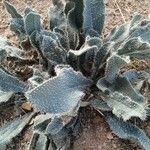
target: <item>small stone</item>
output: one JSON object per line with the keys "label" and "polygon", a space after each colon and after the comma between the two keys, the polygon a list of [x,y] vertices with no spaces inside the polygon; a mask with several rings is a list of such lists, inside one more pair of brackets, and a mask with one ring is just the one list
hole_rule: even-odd
{"label": "small stone", "polygon": [[107,134],[107,139],[112,140],[114,138],[112,133],[111,132]]}
{"label": "small stone", "polygon": [[32,111],[32,107],[30,103],[28,102],[24,103],[21,105],[21,107],[22,109],[26,111]]}

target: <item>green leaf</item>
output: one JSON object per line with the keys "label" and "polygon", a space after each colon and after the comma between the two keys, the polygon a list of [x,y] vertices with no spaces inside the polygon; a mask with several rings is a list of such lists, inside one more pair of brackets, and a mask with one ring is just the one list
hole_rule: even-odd
{"label": "green leaf", "polygon": [[66,4],[65,8],[65,12],[67,16],[68,22],[71,27],[72,28],[76,30],[76,31],[80,31],[82,27],[83,21],[83,13],[82,15],[83,11],[83,0],[71,0]]}
{"label": "green leaf", "polygon": [[64,119],[59,117],[54,117],[47,127],[45,134],[46,132],[46,134],[49,138],[51,140],[54,142],[58,150],[59,149],[60,149],[64,147],[69,147],[70,150],[70,142],[69,142],[71,138],[71,136],[75,135],[76,133],[74,132],[79,132],[75,130],[79,130],[79,121],[77,116],[73,118],[70,118],[72,119],[68,121],[70,122],[66,122],[62,120]]}
{"label": "green leaf", "polygon": [[50,7],[48,12],[50,23],[50,29],[53,30],[54,30],[55,27],[62,29],[64,29],[64,28],[66,25],[66,18],[64,12],[64,5],[61,0],[57,0],[57,2],[54,2],[52,6]]}
{"label": "green leaf", "polygon": [[95,62],[95,66],[98,70],[100,66],[101,68],[103,66],[103,62],[104,64],[105,62],[112,47],[112,44],[108,42],[106,43],[105,43],[100,47],[99,48],[99,49],[96,55]]}
{"label": "green leaf", "polygon": [[28,99],[39,111],[53,113],[55,114],[68,113],[72,112],[75,108],[78,108],[79,103],[81,99],[84,95],[84,91],[86,87],[86,86],[90,85],[90,81],[84,77],[83,77],[81,73],[77,72],[75,72],[72,68],[68,67],[60,66],[55,67],[57,76],[49,79],[36,88],[32,90],[27,92],[26,95]]}
{"label": "green leaf", "polygon": [[4,4],[7,11],[11,16],[13,18],[22,18],[22,16],[18,13],[16,9],[13,5],[6,1],[4,1]]}
{"label": "green leaf", "polygon": [[128,139],[130,140],[131,138],[135,140],[136,141],[137,141],[142,145],[145,150],[149,150],[150,148],[150,140],[146,135],[143,130],[140,129],[136,126],[128,122],[124,122],[123,120],[118,118],[111,113],[109,112],[104,112],[106,120],[114,134],[115,134],[121,138],[124,139]]}
{"label": "green leaf", "polygon": [[34,133],[32,138],[31,141],[29,148],[29,150],[47,150],[49,145],[49,142],[46,136],[43,134]]}
{"label": "green leaf", "polygon": [[28,86],[28,85],[21,81],[15,77],[14,77],[5,71],[4,69],[0,68],[0,89],[5,92],[25,92],[27,90]]}
{"label": "green leaf", "polygon": [[139,37],[145,42],[146,42],[150,43],[150,24],[148,21],[145,25],[139,24],[136,25],[138,26],[133,27],[131,31],[130,30],[130,34],[129,38]]}
{"label": "green leaf", "polygon": [[111,111],[111,108],[108,106],[107,102],[101,99],[98,99],[94,98],[90,101],[90,105],[95,109],[105,111]]}
{"label": "green leaf", "polygon": [[117,55],[113,55],[107,59],[107,62],[105,72],[105,77],[98,80],[97,85],[97,87],[101,89],[101,84],[103,84],[104,79],[106,83],[107,82],[109,82],[107,83],[112,84],[115,80],[118,75],[118,73],[120,69],[121,68],[127,64],[127,62],[119,56]]}
{"label": "green leaf", "polygon": [[34,12],[31,8],[32,7],[26,6],[24,12],[24,17],[28,15],[29,13]]}
{"label": "green leaf", "polygon": [[124,95],[129,97],[136,102],[141,103],[143,103],[145,101],[143,96],[140,94],[135,90],[130,82],[126,77],[118,76],[116,79],[116,80],[112,88],[114,89],[111,91],[116,91],[121,93],[124,94]]}
{"label": "green leaf", "polygon": [[42,30],[41,19],[40,21],[41,18],[39,14],[32,12],[30,12],[25,18],[25,28],[26,32],[29,36],[35,31],[40,32]]}
{"label": "green leaf", "polygon": [[42,114],[38,116],[34,119],[34,131],[38,132],[39,133],[45,133],[45,131],[47,127],[48,124],[50,123],[52,116],[51,114]]}
{"label": "green leaf", "polygon": [[142,40],[141,37],[136,37],[138,38],[132,38],[126,41],[120,46],[118,50],[117,50],[119,55],[126,55],[131,57],[132,58],[147,59],[145,58],[149,59],[150,57],[150,43],[148,43]]}
{"label": "green leaf", "polygon": [[139,103],[135,101],[129,97],[117,92],[113,92],[115,93],[112,93],[110,97],[107,101],[108,106],[112,108],[113,110],[112,109],[113,114],[114,114],[119,118],[123,118],[124,121],[128,120],[132,117],[138,117],[143,120],[145,120],[147,116],[146,105],[146,103]]}
{"label": "green leaf", "polygon": [[[24,23],[24,22],[23,18],[13,18],[10,22],[10,30],[14,32],[18,35],[18,34],[25,34]],[[25,36],[26,35],[24,35],[24,36]]]}
{"label": "green leaf", "polygon": [[140,18],[140,16],[138,15],[136,15],[132,18],[133,19],[121,25],[116,27],[113,29],[112,30],[108,37],[107,36],[106,41],[114,41],[115,43],[116,44],[120,42],[122,42],[129,36],[130,32],[131,29],[135,22],[139,20]]}
{"label": "green leaf", "polygon": [[112,83],[116,77],[116,76],[118,73],[119,69],[126,65],[128,63],[126,61],[119,56],[117,55],[113,55],[107,59],[107,62],[105,72],[105,76],[106,80],[110,83]]}
{"label": "green leaf", "polygon": [[20,58],[23,56],[24,52],[24,51],[14,46],[10,43],[9,43],[7,39],[0,36],[0,53],[3,55],[0,55],[0,59],[1,61],[7,56],[15,57]]}
{"label": "green leaf", "polygon": [[39,40],[40,44],[40,49],[45,57],[50,60],[56,63],[57,64],[65,63],[66,59],[66,52],[62,49],[60,48],[58,43],[57,40],[54,39],[50,36],[42,35],[40,42]]}
{"label": "green leaf", "polygon": [[11,101],[10,98],[12,97],[13,93],[14,92],[4,92],[0,90],[0,108],[2,108],[6,106],[6,104],[10,102]]}
{"label": "green leaf", "polygon": [[16,33],[18,35],[23,34],[21,35],[25,37],[24,20],[23,17],[18,13],[16,9],[13,5],[6,1],[4,1],[4,4],[7,11],[11,16],[12,18],[10,21],[10,29]]}
{"label": "green leaf", "polygon": [[145,79],[149,78],[149,74],[147,72],[143,71],[138,71],[134,69],[130,69],[132,70],[129,70],[123,73],[122,76],[127,78],[129,81],[143,78],[144,79]]}
{"label": "green leaf", "polygon": [[68,138],[69,138],[69,129],[68,131],[65,127],[65,125],[63,125],[63,120],[61,118],[55,117],[54,117],[47,127],[46,132],[45,132],[49,139],[53,141],[55,144],[57,148],[57,149],[61,149],[66,143]]}
{"label": "green leaf", "polygon": [[96,31],[100,34],[101,34],[104,24],[105,13],[104,2],[103,0],[82,0],[84,1],[84,5],[83,18],[84,18],[83,21],[83,30],[87,35],[90,30],[94,30]]}
{"label": "green leaf", "polygon": [[21,117],[16,118],[13,120],[4,124],[0,129],[0,148],[4,150],[9,143],[11,143],[12,139],[19,135],[26,126],[30,121],[34,114],[33,113],[31,114],[27,114]]}

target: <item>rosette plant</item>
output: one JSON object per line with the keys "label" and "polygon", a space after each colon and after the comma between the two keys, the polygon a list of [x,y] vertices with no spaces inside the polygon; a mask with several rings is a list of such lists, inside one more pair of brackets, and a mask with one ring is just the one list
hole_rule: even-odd
{"label": "rosette plant", "polygon": [[[6,149],[7,145],[17,136],[34,117],[33,126],[33,136],[29,146],[29,150],[68,149],[72,149],[72,137],[76,136],[80,128],[80,110],[84,107],[91,107],[102,113],[107,122],[114,133],[121,138],[126,139],[133,139],[139,142],[143,149],[150,150],[150,140],[148,136],[132,122],[132,118],[138,118],[143,121],[149,118],[149,104],[146,98],[140,92],[145,82],[149,83],[149,70],[138,71],[134,69],[121,69],[125,66],[133,59],[141,59],[150,60],[150,20],[140,20],[140,15],[135,15],[132,19],[125,23],[114,28],[108,36],[104,39],[100,38],[103,29],[105,17],[105,9],[103,0],[52,0],[52,4],[48,11],[49,19],[49,29],[45,29],[40,15],[29,7],[25,7],[24,15],[19,14],[14,6],[4,0],[4,4],[7,11],[11,16],[10,25],[10,29],[15,32],[19,42],[20,47],[16,48],[4,38],[0,37],[0,59],[1,63],[0,74],[0,107],[2,112],[7,107],[11,107],[13,104],[22,103],[22,98],[26,101],[30,102],[35,111],[22,116],[18,117],[4,124],[0,128],[0,149]],[[23,77],[19,77],[8,69],[5,64],[8,59],[13,60],[18,63],[20,67],[25,66],[30,70],[30,75],[22,81]],[[32,60],[26,55],[31,49],[35,51],[38,57],[32,57]]]}

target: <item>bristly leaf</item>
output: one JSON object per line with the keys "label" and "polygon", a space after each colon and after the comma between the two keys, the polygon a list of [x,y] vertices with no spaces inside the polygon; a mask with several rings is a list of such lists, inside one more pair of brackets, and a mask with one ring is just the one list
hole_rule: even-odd
{"label": "bristly leaf", "polygon": [[58,40],[53,39],[51,36],[42,35],[41,37],[41,41],[39,41],[40,43],[40,49],[45,57],[49,60],[52,61],[57,64],[65,63],[66,59],[66,53],[63,49],[62,50],[59,46]]}
{"label": "bristly leaf", "polygon": [[35,12],[28,6],[26,6],[24,12],[24,16],[26,16],[31,12]]}
{"label": "bristly leaf", "polygon": [[73,111],[78,106],[81,99],[84,95],[84,91],[87,85],[88,86],[90,83],[91,82],[84,77],[83,77],[81,73],[77,72],[76,72],[71,68],[70,67],[68,68],[63,66],[62,68],[56,67],[56,72],[57,76],[53,78],[51,78],[36,88],[30,91],[28,91],[26,95],[29,101],[39,110],[43,112],[47,112],[56,114],[65,113],[69,113]]}
{"label": "bristly leaf", "polygon": [[4,92],[0,90],[0,108],[2,109],[3,108],[8,104],[9,104],[11,98],[13,94],[13,92]]}
{"label": "bristly leaf", "polygon": [[106,39],[106,41],[114,41],[115,43],[116,44],[123,41],[129,36],[131,28],[134,24],[134,23],[140,19],[140,16],[138,15],[136,15],[132,18],[133,19],[121,25],[116,27],[113,29],[112,30],[110,34]]}
{"label": "bristly leaf", "polygon": [[0,60],[2,60],[7,56],[15,57],[20,58],[22,57],[24,52],[22,52],[24,51],[20,49],[16,47],[15,47],[10,43],[7,41],[7,39],[0,36],[0,52],[1,56],[0,54]]}
{"label": "bristly leaf", "polygon": [[26,32],[29,36],[35,31],[40,32],[42,28],[41,22],[41,18],[40,15],[37,14],[33,12],[30,12],[25,18],[25,28]]}
{"label": "bristly leaf", "polygon": [[121,138],[126,139],[133,139],[137,141],[138,139],[138,142],[142,145],[145,150],[149,150],[150,148],[150,140],[143,131],[143,130],[140,129],[136,126],[128,122],[124,122],[123,120],[116,117],[112,114],[112,113],[108,112],[103,113],[105,114],[106,121],[107,121],[109,125],[113,132],[114,133]]}
{"label": "bristly leaf", "polygon": [[49,141],[45,135],[43,134],[34,133],[32,138],[31,141],[30,145],[29,146],[29,150],[47,150],[49,145]]}
{"label": "bristly leaf", "polygon": [[117,77],[118,77],[118,73],[121,67],[123,67],[126,63],[127,65],[127,62],[119,56],[117,55],[112,55],[111,57],[107,59],[107,62],[105,72],[105,76],[103,78],[99,79],[97,83],[97,87],[104,92],[111,90],[108,88],[111,88],[111,86],[116,86],[111,84],[115,82]]}
{"label": "bristly leaf", "polygon": [[150,43],[146,42],[141,39],[141,37],[137,37],[139,38],[132,38],[128,40],[121,45],[118,50],[117,49],[119,55],[126,55],[131,57],[132,58],[147,59],[145,58],[150,59]]}
{"label": "bristly leaf", "polygon": [[28,87],[29,86],[15,77],[9,74],[1,68],[0,69],[0,90],[1,90],[5,92],[10,92],[8,91],[13,92],[25,92],[27,89]]}
{"label": "bristly leaf", "polygon": [[119,69],[126,65],[128,63],[126,61],[119,56],[115,55],[111,56],[111,57],[107,59],[106,69],[105,72],[105,76],[106,80],[110,83],[114,82],[115,79],[118,73]]}
{"label": "bristly leaf", "polygon": [[34,119],[34,131],[38,132],[39,133],[45,133],[45,131],[47,127],[47,126],[50,122],[52,117],[52,114],[47,114],[49,113],[45,114],[42,114],[38,116]]}
{"label": "bristly leaf", "polygon": [[64,6],[61,0],[57,0],[56,4],[54,1],[53,4],[49,9],[48,13],[50,22],[50,29],[53,30],[55,29],[53,28],[57,28],[56,27],[60,29],[64,29],[64,28],[66,25],[66,20],[65,15],[63,10],[64,8]]}
{"label": "bristly leaf", "polygon": [[25,36],[24,24],[24,20],[22,16],[18,13],[16,9],[13,5],[6,1],[4,1],[4,4],[7,11],[11,16],[12,18],[10,22],[10,29],[15,32],[18,36],[20,39],[21,37],[21,35],[23,39]]}
{"label": "bristly leaf", "polygon": [[83,21],[83,0],[69,0],[69,1],[66,5],[65,9],[65,13],[66,13],[69,25],[74,29],[80,31],[82,27]]}
{"label": "bristly leaf", "polygon": [[19,117],[3,125],[0,129],[0,149],[4,149],[2,150],[6,149],[6,147],[12,140],[14,138],[20,134],[25,127],[30,121],[34,114],[32,113],[33,114],[28,114],[22,117],[23,118]]}
{"label": "bristly leaf", "polygon": [[113,92],[115,93],[112,93],[110,97],[107,101],[108,106],[113,109],[112,111],[118,118],[122,118],[124,121],[128,120],[132,117],[138,117],[143,120],[145,120],[147,116],[146,108],[149,108],[147,107],[146,107],[146,103],[139,103],[135,101],[129,97],[117,92]]}
{"label": "bristly leaf", "polygon": [[84,1],[84,5],[83,18],[84,18],[83,25],[83,29],[86,34],[87,34],[91,33],[88,31],[92,30],[96,31],[100,34],[101,34],[104,24],[104,19],[105,17],[104,12],[105,14],[104,1],[102,0],[82,0]]}
{"label": "bristly leaf", "polygon": [[49,137],[49,139],[53,141],[55,144],[57,148],[57,149],[61,149],[63,147],[70,147],[70,142],[68,143],[69,139],[70,141],[71,135],[76,135],[80,126],[79,124],[79,120],[78,117],[74,117],[70,119],[68,123],[68,120],[67,122],[63,121],[64,120],[60,117],[54,117],[47,127],[45,134]]}
{"label": "bristly leaf", "polygon": [[148,73],[144,71],[138,71],[134,69],[130,69],[132,70],[129,70],[123,73],[122,76],[125,77],[130,81],[135,80],[140,78],[141,80],[141,78],[146,79],[150,78],[149,77],[149,73]]}
{"label": "bristly leaf", "polygon": [[111,109],[108,105],[107,102],[101,99],[98,99],[94,98],[90,101],[90,105],[95,109],[98,110],[102,111],[100,110],[105,111],[111,111]]}
{"label": "bristly leaf", "polygon": [[61,118],[55,117],[54,117],[47,127],[46,130],[46,132],[45,132],[49,139],[50,139],[51,141],[52,139],[55,144],[57,148],[57,149],[61,149],[62,146],[63,148],[63,144],[64,146],[68,137],[68,132],[65,128],[64,126],[66,125],[63,124],[63,120]]}
{"label": "bristly leaf", "polygon": [[13,5],[6,1],[4,1],[4,3],[8,13],[10,14],[12,18],[22,18],[22,16],[18,13],[16,9]]}

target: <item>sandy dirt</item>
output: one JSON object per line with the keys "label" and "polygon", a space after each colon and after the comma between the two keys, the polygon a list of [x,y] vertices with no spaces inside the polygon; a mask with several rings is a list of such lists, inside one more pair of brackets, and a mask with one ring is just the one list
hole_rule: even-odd
{"label": "sandy dirt", "polygon": [[[141,148],[134,142],[130,142],[126,140],[122,140],[120,139],[112,133],[104,119],[102,115],[95,111],[90,108],[86,108],[83,112],[81,124],[82,124],[82,131],[78,137],[76,139],[74,143],[74,150],[141,150]],[[143,19],[144,18],[150,17],[150,0],[105,0],[106,10],[106,15],[105,28],[103,33],[103,37],[105,37],[113,27],[122,23],[126,21],[137,12],[142,15]],[[50,0],[10,0],[8,1],[15,5],[18,10],[22,15],[24,9],[27,4],[29,5],[36,10],[42,15],[43,21],[46,24],[45,27],[48,28],[47,24],[48,22],[47,12],[48,8],[50,5]],[[5,11],[2,1],[3,0],[0,0],[0,35],[7,37],[12,43],[16,44],[16,38],[14,33],[9,30],[9,17]],[[20,137],[20,138],[16,139],[13,145],[9,146],[8,150],[27,150],[28,144],[29,146],[29,141],[32,135],[32,127],[30,126],[24,131]],[[148,122],[147,122],[141,127],[146,128],[147,134],[148,132],[150,136],[150,123]]]}

